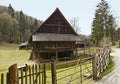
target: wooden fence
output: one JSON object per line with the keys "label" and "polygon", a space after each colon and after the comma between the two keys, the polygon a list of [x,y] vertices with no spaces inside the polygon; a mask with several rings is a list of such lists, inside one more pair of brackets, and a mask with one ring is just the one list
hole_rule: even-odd
{"label": "wooden fence", "polygon": [[94,75],[93,73],[94,77],[93,75],[94,79],[95,79],[99,76],[102,71],[103,73],[103,71],[108,65],[110,61],[110,56],[111,48],[110,50],[109,46],[105,46],[102,50],[98,51],[94,56],[93,63],[93,69]]}
{"label": "wooden fence", "polygon": [[47,68],[47,64],[34,65],[22,67],[18,67],[17,64],[15,64],[9,67],[8,71],[9,72],[5,74],[1,74],[0,81],[1,84],[85,84],[83,83],[90,81],[88,80],[96,79],[104,69],[108,66],[110,59],[110,48],[106,46],[107,47],[105,47],[94,55],[88,56],[84,58],[85,57],[80,56],[79,55],[77,60],[73,60],[59,63],[57,62],[53,62],[49,63],[50,68],[49,70],[45,69]]}
{"label": "wooden fence", "polygon": [[0,82],[2,84],[8,84],[8,73],[4,73],[6,74],[3,73],[1,74],[0,75],[0,79],[1,77]]}
{"label": "wooden fence", "polygon": [[[93,75],[92,68],[92,58],[94,57],[89,57],[87,58],[80,58],[77,60],[67,62],[59,63],[54,63],[56,62],[51,63],[52,80],[52,84],[83,84],[83,82],[88,82],[88,78],[90,81],[92,78],[92,73]],[[66,65],[67,67],[68,68],[57,69],[62,65]]]}
{"label": "wooden fence", "polygon": [[[2,74],[1,75],[1,84],[46,84],[46,69],[45,64],[39,65],[35,64],[37,65],[27,66],[27,65],[23,67],[19,67],[18,69],[17,64],[15,64],[11,66],[10,65],[8,73],[6,75]],[[6,82],[5,80],[6,78]]]}
{"label": "wooden fence", "polygon": [[29,66],[25,65],[27,66],[25,67],[18,68],[18,84],[47,84],[45,83],[46,81],[46,71],[45,64],[41,65],[35,65]]}

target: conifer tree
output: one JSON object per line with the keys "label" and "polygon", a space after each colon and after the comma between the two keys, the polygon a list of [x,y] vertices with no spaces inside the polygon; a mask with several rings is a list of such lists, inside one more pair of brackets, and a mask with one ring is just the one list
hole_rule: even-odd
{"label": "conifer tree", "polygon": [[95,17],[92,24],[92,33],[91,37],[93,42],[98,46],[103,38],[111,38],[111,42],[113,42],[114,36],[113,37],[114,32],[113,34],[114,31],[112,30],[115,30],[115,25],[114,27],[115,22],[114,20],[115,20],[113,16],[112,15],[111,13],[110,15],[110,8],[107,2],[108,1],[102,0],[101,1],[97,6],[97,8],[95,13]]}

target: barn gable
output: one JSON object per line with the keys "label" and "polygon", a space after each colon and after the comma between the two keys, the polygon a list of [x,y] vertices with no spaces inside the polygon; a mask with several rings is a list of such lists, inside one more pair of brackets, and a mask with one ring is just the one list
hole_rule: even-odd
{"label": "barn gable", "polygon": [[77,35],[77,34],[68,22],[58,8],[57,8],[45,22],[40,26],[38,30],[34,32],[34,34],[37,33],[48,33],[63,34],[72,34]]}

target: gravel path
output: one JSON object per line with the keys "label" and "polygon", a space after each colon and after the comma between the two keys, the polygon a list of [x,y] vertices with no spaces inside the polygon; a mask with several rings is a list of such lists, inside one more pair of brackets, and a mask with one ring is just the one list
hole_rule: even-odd
{"label": "gravel path", "polygon": [[118,48],[112,47],[112,49],[114,52],[110,54],[115,57],[114,58],[113,60],[115,61],[115,66],[113,71],[104,77],[99,81],[94,84],[120,84],[120,48]]}

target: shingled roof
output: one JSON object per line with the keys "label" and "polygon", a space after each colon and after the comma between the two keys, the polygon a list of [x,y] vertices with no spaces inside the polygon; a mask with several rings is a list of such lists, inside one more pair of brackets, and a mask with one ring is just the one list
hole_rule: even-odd
{"label": "shingled roof", "polygon": [[[58,8],[48,17],[48,19],[44,22],[43,22],[39,28],[32,34],[29,42],[30,43],[34,41],[82,41],[79,36],[74,30],[65,18]],[[56,15],[60,17],[63,22],[64,22],[67,27],[67,30],[71,31],[71,33],[64,33],[66,34],[62,33],[61,34],[56,32],[57,33],[52,33],[44,32],[44,33],[40,31],[42,27],[43,29],[45,26],[45,25],[49,24],[47,23],[52,17],[53,19],[55,14]],[[49,26],[53,26],[55,25],[51,25]]]}
{"label": "shingled roof", "polygon": [[57,34],[43,33],[40,33],[32,35],[32,41],[82,41],[79,37],[72,34]]}

